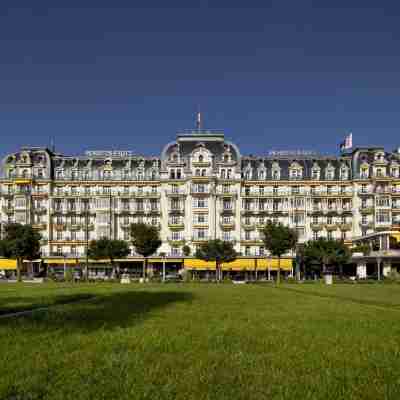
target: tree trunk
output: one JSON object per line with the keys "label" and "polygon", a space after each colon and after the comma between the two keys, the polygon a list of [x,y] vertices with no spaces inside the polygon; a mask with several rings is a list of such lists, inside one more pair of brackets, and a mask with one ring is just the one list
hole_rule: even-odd
{"label": "tree trunk", "polygon": [[216,279],[217,283],[220,283],[220,270],[219,272],[220,267],[218,262],[216,262]]}
{"label": "tree trunk", "polygon": [[145,282],[147,275],[147,257],[144,258],[143,267],[143,278]]}
{"label": "tree trunk", "polygon": [[281,284],[280,283],[280,272],[281,258],[282,257],[278,256],[278,261],[277,276],[277,285]]}
{"label": "tree trunk", "polygon": [[16,270],[17,274],[17,281],[20,282],[22,281],[21,272],[22,262],[22,258],[20,258],[18,257],[16,261],[17,261],[17,272]]}

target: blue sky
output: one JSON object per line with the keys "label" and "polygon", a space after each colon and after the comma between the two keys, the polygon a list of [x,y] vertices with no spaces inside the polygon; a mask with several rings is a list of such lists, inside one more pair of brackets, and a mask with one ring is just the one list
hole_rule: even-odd
{"label": "blue sky", "polygon": [[193,127],[197,108],[200,103],[206,128],[224,129],[227,137],[236,142],[244,154],[263,154],[272,149],[305,149],[335,154],[339,143],[351,129],[355,145],[382,145],[391,150],[399,145],[400,72],[400,5],[390,1],[262,0],[230,1],[152,0],[55,0],[51,1],[1,0],[0,5],[0,118],[1,154],[16,150],[20,145],[48,145],[54,136],[57,150],[74,154],[90,149],[125,149],[148,155],[157,155],[165,144],[174,138],[177,130]]}

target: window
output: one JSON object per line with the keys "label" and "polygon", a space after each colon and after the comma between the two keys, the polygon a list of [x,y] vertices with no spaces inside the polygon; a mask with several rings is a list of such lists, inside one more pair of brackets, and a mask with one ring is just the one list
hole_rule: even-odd
{"label": "window", "polygon": [[204,161],[204,159],[203,155],[200,154],[198,158],[198,160],[200,163]]}
{"label": "window", "polygon": [[220,175],[221,179],[225,179],[225,169],[222,169]]}
{"label": "window", "polygon": [[245,231],[245,240],[250,240],[251,238],[251,232],[249,231]]}
{"label": "window", "polygon": [[200,169],[196,169],[195,174],[196,176],[200,176]]}
{"label": "window", "polygon": [[313,231],[313,240],[318,240],[318,235],[319,237],[318,231]]}
{"label": "window", "polygon": [[333,236],[332,231],[328,231],[327,234],[327,238],[328,240],[332,240],[333,238]]}
{"label": "window", "polygon": [[62,233],[61,231],[57,231],[56,234],[56,240],[58,240],[58,241],[62,240]]}
{"label": "window", "polygon": [[259,256],[263,256],[265,254],[265,250],[263,246],[260,246],[259,249]]}
{"label": "window", "polygon": [[251,247],[247,246],[245,248],[245,256],[250,256],[251,253],[250,248]]}
{"label": "window", "polygon": [[206,169],[202,169],[201,174],[202,177],[205,177],[206,175]]}
{"label": "window", "polygon": [[175,170],[171,169],[173,170],[170,170],[170,179],[175,179]]}
{"label": "window", "polygon": [[312,172],[312,179],[318,180],[320,175],[320,173],[319,169],[313,169]]}
{"label": "window", "polygon": [[329,180],[333,180],[334,178],[334,169],[330,168],[328,170],[327,168],[326,175],[326,179]]}
{"label": "window", "polygon": [[280,179],[280,175],[279,170],[273,170],[272,173],[272,179],[274,180],[278,180]]}

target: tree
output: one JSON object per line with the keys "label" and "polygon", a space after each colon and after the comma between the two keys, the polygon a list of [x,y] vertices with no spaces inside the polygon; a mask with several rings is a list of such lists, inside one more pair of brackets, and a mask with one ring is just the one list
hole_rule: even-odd
{"label": "tree", "polygon": [[182,247],[182,251],[185,257],[186,255],[186,257],[190,256],[191,252],[191,248],[187,245],[185,245]]}
{"label": "tree", "polygon": [[290,250],[295,249],[298,240],[297,233],[295,230],[281,224],[276,224],[269,221],[262,231],[264,246],[269,251],[272,256],[278,257],[277,284],[281,283],[280,282],[280,274],[281,256]]}
{"label": "tree", "polygon": [[130,250],[128,245],[126,241],[120,240],[115,240],[104,237],[97,240],[90,241],[88,249],[88,256],[93,259],[97,260],[102,259],[109,259],[112,267],[112,272],[113,276],[117,276],[117,271],[115,267],[115,258],[124,258],[130,254]]}
{"label": "tree", "polygon": [[21,282],[21,272],[22,264],[24,259],[32,260],[40,258],[40,245],[41,235],[29,225],[24,225],[16,223],[12,223],[4,226],[4,238],[0,242],[0,254],[4,257],[16,259],[17,263],[17,280]]}
{"label": "tree", "polygon": [[206,242],[200,246],[196,251],[195,257],[205,261],[215,261],[216,265],[216,278],[218,282],[222,280],[222,275],[221,264],[224,262],[229,262],[233,261],[237,258],[237,254],[231,242],[223,241],[219,239],[215,239]]}
{"label": "tree", "polygon": [[162,243],[160,239],[159,233],[159,229],[155,226],[142,223],[138,223],[130,225],[130,230],[132,240],[132,244],[134,247],[136,252],[144,257],[143,272],[143,277],[145,280],[147,273],[147,267],[148,257],[155,253]]}
{"label": "tree", "polygon": [[330,271],[327,269],[339,269],[341,276],[343,271],[343,266],[349,262],[351,258],[351,252],[347,246],[341,241],[322,238],[321,238],[307,242],[304,246],[304,254],[305,264],[313,266],[317,265],[322,267],[322,275]]}

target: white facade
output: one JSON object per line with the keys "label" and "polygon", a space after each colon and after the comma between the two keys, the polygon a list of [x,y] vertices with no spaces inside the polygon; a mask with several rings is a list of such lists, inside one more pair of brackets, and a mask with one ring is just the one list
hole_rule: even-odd
{"label": "white facade", "polygon": [[85,256],[87,241],[105,236],[129,241],[129,224],[141,221],[158,226],[163,243],[158,252],[172,256],[182,256],[182,246],[187,243],[194,251],[196,246],[208,239],[217,238],[233,242],[237,251],[244,256],[265,255],[259,231],[270,220],[297,228],[301,242],[322,236],[345,240],[350,243],[352,239],[382,229],[391,229],[400,224],[400,187],[399,168],[400,156],[399,152],[387,153],[381,148],[355,149],[351,152],[335,157],[308,155],[273,154],[266,156],[242,156],[237,146],[225,140],[223,132],[196,130],[179,133],[175,141],[165,146],[160,158],[147,158],[133,155],[129,152],[93,152],[80,157],[65,156],[43,148],[25,148],[4,158],[0,183],[1,223],[16,222],[33,224],[42,234],[42,256],[66,255],[73,257]]}

